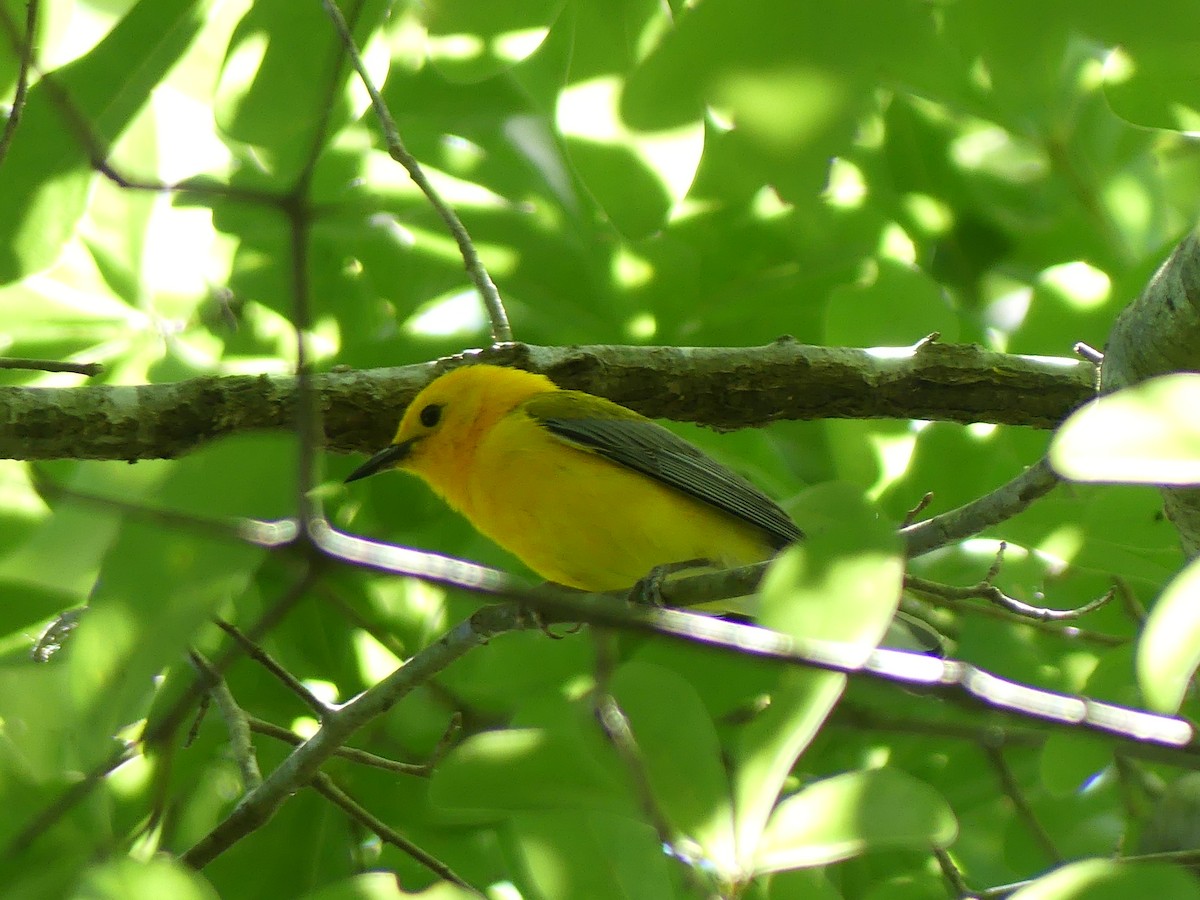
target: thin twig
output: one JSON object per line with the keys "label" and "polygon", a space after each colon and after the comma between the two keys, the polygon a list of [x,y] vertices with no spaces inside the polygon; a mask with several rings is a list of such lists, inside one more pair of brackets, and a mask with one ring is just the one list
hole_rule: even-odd
{"label": "thin twig", "polygon": [[390,156],[403,166],[447,227],[457,244],[467,272],[485,305],[491,322],[493,343],[507,343],[513,340],[512,330],[500,294],[482,261],[465,227],[450,205],[446,203],[428,179],[418,161],[407,149],[401,138],[397,127],[385,102],[366,69],[349,28],[337,4],[331,0],[321,0],[337,31],[368,94],[384,135]]}
{"label": "thin twig", "polygon": [[933,594],[922,594],[921,598],[923,602],[960,613],[965,613],[1023,625],[1040,632],[1057,638],[1082,641],[1110,647],[1122,646],[1130,643],[1133,638],[1104,633],[1065,623],[1046,622],[1020,615],[996,606],[986,605],[963,606],[959,600],[949,600]]}
{"label": "thin twig", "polygon": [[1026,879],[1020,881],[979,890],[976,895],[977,900],[1005,900],[1010,897],[1018,891],[1034,883],[1035,879]]}
{"label": "thin twig", "polygon": [[1073,345],[1073,351],[1083,359],[1097,366],[1102,364],[1104,357],[1103,353],[1084,342],[1080,341]]}
{"label": "thin twig", "polygon": [[829,726],[921,736],[929,736],[970,742],[984,748],[995,748],[1011,746],[1038,748],[1044,745],[1048,736],[1044,731],[993,725],[980,725],[909,717],[891,716],[876,709],[865,707],[843,700],[833,711],[828,720]]}
{"label": "thin twig", "polygon": [[453,712],[441,737],[431,753],[428,760],[423,766],[424,774],[431,774],[436,765],[451,749],[462,730],[463,717],[460,711]]}
{"label": "thin twig", "polygon": [[999,488],[958,508],[901,529],[909,557],[916,557],[961,539],[977,534],[986,528],[1011,518],[1026,508],[1035,500],[1046,494],[1059,483],[1059,478],[1052,470],[1047,459],[1044,457],[1018,476]]}
{"label": "thin twig", "polygon": [[[91,377],[98,375],[103,371],[103,365],[96,363],[74,363],[54,360],[17,358],[0,358],[0,369],[7,370],[30,370],[79,374]],[[0,153],[0,161],[2,161],[2,153]]]}
{"label": "thin twig", "polygon": [[333,780],[323,773],[317,772],[311,780],[309,785],[320,794],[376,835],[383,841],[394,846],[442,878],[480,897],[487,896],[457,874],[447,865],[412,842],[365,809],[334,784]]}
{"label": "thin twig", "polygon": [[901,527],[906,527],[912,524],[916,521],[917,516],[927,508],[935,496],[933,492],[926,492],[920,499],[917,504],[906,513],[901,523]]}
{"label": "thin twig", "polygon": [[2,856],[11,859],[20,856],[48,829],[75,806],[88,797],[95,788],[99,786],[110,773],[139,754],[137,747],[131,743],[126,743],[101,762],[44,808],[23,828],[16,834],[3,850]]}
{"label": "thin twig", "polygon": [[31,467],[31,479],[36,490],[47,498],[63,499],[111,510],[138,520],[219,538],[246,542],[267,549],[283,548],[295,540],[299,532],[298,523],[290,519],[271,521],[237,518],[204,517],[169,509],[156,508],[122,499],[77,489],[48,478],[36,467]]}
{"label": "thin twig", "polygon": [[[596,647],[595,679],[596,685],[592,698],[596,719],[603,734],[626,770],[630,785],[647,820],[655,830],[660,843],[666,846],[677,847],[678,835],[655,798],[644,758],[628,720],[610,690],[611,679],[615,662],[614,633],[606,629],[597,629],[594,633],[594,643]],[[686,848],[675,848],[684,850],[681,855],[690,856]]]}
{"label": "thin twig", "polygon": [[229,734],[230,753],[238,767],[246,793],[261,786],[262,778],[251,736],[251,729],[248,719],[225,682],[199,653],[191,651],[188,658],[208,684],[208,691],[224,722]]}
{"label": "thin twig", "polygon": [[654,797],[645,768],[645,763],[629,723],[613,696],[605,692],[598,692],[594,699],[595,711],[603,733],[623,763],[642,810],[655,830],[661,843],[674,847],[677,843],[677,836]]}
{"label": "thin twig", "polygon": [[330,708],[317,697],[297,679],[279,664],[256,643],[248,638],[234,625],[218,617],[213,617],[214,623],[238,643],[246,655],[257,662],[304,702],[318,718],[323,718]]}
{"label": "thin twig", "polygon": [[39,0],[27,0],[26,5],[25,38],[21,42],[7,9],[0,8],[0,13],[14,49],[18,50],[20,58],[15,91],[8,118],[0,138],[0,165],[2,165],[13,140],[25,105],[30,74],[33,64],[39,9]]}
{"label": "thin twig", "polygon": [[[397,761],[358,749],[341,746],[334,751],[333,756],[363,765],[403,775],[418,776],[427,776],[430,772],[430,763],[414,764]],[[256,733],[296,746],[300,745],[305,741],[302,737],[283,727],[251,716],[248,720],[251,729]]]}
{"label": "thin twig", "polygon": [[1125,578],[1118,576],[1113,579],[1117,596],[1121,601],[1121,606],[1129,617],[1138,628],[1144,625],[1147,615],[1147,611],[1134,592]]}
{"label": "thin twig", "polygon": [[[150,716],[142,735],[142,741],[148,748],[168,743],[190,709],[205,692],[202,679],[196,678],[180,695],[174,703],[167,705],[160,714]],[[288,588],[245,633],[254,641],[274,628],[308,591],[319,575],[320,565],[311,563],[299,574]],[[226,649],[210,663],[212,670],[222,675],[241,654],[240,647]]]}
{"label": "thin twig", "polygon": [[934,848],[934,854],[945,879],[958,900],[971,900],[980,896],[969,888],[961,871],[949,852],[941,848]]}
{"label": "thin twig", "polygon": [[454,661],[496,634],[512,628],[524,619],[512,606],[487,606],[411,659],[386,678],[327,716],[318,731],[291,754],[265,778],[262,785],[248,796],[221,822],[184,854],[183,859],[190,866],[201,868],[246,836],[264,825],[293,793],[316,775],[319,768],[355,731],[385,712],[403,697]]}
{"label": "thin twig", "polygon": [[1034,606],[1007,595],[987,579],[971,586],[961,587],[948,585],[911,575],[904,575],[904,585],[906,589],[927,597],[936,597],[946,601],[958,601],[970,599],[980,599],[985,600],[1021,618],[1044,622],[1059,622],[1077,619],[1109,603],[1117,592],[1115,588],[1079,607],[1062,610],[1058,610]]}
{"label": "thin twig", "polygon": [[1000,748],[984,746],[983,750],[999,779],[1002,789],[1013,805],[1015,811],[1053,864],[1063,863],[1064,858],[1051,837],[1036,815],[1007,762]]}

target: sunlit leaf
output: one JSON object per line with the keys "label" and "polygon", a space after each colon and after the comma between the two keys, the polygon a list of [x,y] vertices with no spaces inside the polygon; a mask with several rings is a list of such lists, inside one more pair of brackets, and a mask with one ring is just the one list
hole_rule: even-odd
{"label": "sunlit leaf", "polygon": [[[61,100],[47,82],[40,82],[30,92],[21,125],[0,169],[0,192],[8,212],[0,218],[0,285],[48,267],[57,257],[84,210],[92,171],[90,148],[84,145],[61,107]],[[158,83],[194,39],[211,4],[206,0],[142,0],[86,55],[55,73],[56,85],[69,96],[73,111],[87,122],[99,149],[120,135],[149,97],[151,88]]]}
{"label": "sunlit leaf", "polygon": [[[846,485],[831,484],[814,493],[808,503],[835,513],[826,526],[807,535],[804,541],[786,550],[770,568],[762,586],[761,623],[802,639],[845,642],[848,665],[865,656],[882,640],[898,603],[903,569],[896,532],[858,492]],[[736,788],[740,853],[753,855],[785,779],[795,759],[811,741],[844,689],[845,675],[794,668],[785,672],[768,706],[745,730],[739,742]]]}
{"label": "sunlit leaf", "polygon": [[736,867],[730,786],[713,722],[704,709],[696,692],[678,676],[665,669],[641,663],[629,663],[614,675],[612,691],[628,721],[645,769],[648,785],[668,821],[690,840],[695,842],[703,854],[721,871],[734,874]]}
{"label": "sunlit leaf", "polygon": [[152,900],[167,896],[181,900],[217,900],[219,895],[199,874],[180,863],[164,857],[157,857],[145,862],[138,862],[132,859],[116,859],[101,865],[86,873],[75,895],[90,900]]}
{"label": "sunlit leaf", "polygon": [[1040,878],[1012,894],[1013,900],[1141,900],[1149,896],[1178,898],[1182,900],[1200,897],[1200,883],[1182,868],[1156,863],[1129,863],[1116,860],[1093,859],[1068,864]]}
{"label": "sunlit leaf", "polygon": [[1178,710],[1200,663],[1200,561],[1193,561],[1167,586],[1153,607],[1138,640],[1136,662],[1138,682],[1148,705],[1158,711],[1172,713]]}
{"label": "sunlit leaf", "polygon": [[959,828],[949,805],[933,788],[901,772],[886,768],[841,775],[811,784],[780,803],[772,814],[759,849],[756,868],[760,872],[824,865],[852,857],[868,851],[906,847],[916,849],[948,846],[955,838]]}
{"label": "sunlit leaf", "polygon": [[1050,457],[1055,468],[1066,477],[1083,481],[1175,485],[1200,484],[1200,374],[1178,374],[1157,377],[1101,398],[1076,412],[1064,422],[1051,445]]}

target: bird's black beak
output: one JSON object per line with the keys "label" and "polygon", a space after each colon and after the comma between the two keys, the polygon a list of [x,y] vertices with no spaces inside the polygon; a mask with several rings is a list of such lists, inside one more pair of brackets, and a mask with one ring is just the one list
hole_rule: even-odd
{"label": "bird's black beak", "polygon": [[408,456],[412,446],[413,441],[405,441],[401,443],[391,445],[376,453],[347,477],[343,483],[353,482],[393,467],[401,462]]}

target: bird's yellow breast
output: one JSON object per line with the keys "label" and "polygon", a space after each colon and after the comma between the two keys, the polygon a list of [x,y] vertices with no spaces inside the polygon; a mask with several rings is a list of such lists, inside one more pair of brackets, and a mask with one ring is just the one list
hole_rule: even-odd
{"label": "bird's yellow breast", "polygon": [[496,422],[480,439],[469,465],[460,468],[458,486],[446,496],[480,531],[517,556],[543,578],[591,592],[629,588],[656,566],[702,558],[724,567],[744,565],[769,558],[774,550],[761,530],[662,483],[561,440],[518,409]]}

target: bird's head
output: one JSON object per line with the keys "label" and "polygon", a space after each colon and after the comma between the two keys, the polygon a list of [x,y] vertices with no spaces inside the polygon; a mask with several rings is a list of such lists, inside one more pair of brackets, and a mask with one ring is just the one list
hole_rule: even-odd
{"label": "bird's head", "polygon": [[405,411],[393,441],[370,458],[346,478],[347,483],[390,469],[401,468],[419,475],[443,495],[469,465],[475,449],[489,429],[518,404],[532,396],[558,389],[547,377],[521,370],[489,365],[473,365],[455,369],[438,377],[422,390]]}

